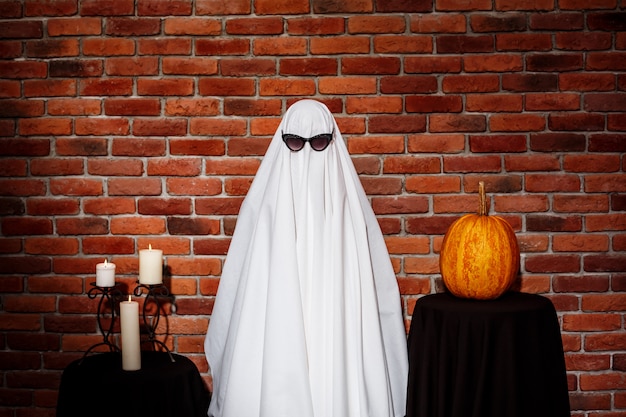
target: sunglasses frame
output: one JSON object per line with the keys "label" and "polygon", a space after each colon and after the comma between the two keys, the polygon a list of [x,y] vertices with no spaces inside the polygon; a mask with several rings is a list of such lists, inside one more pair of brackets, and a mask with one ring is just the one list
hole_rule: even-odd
{"label": "sunglasses frame", "polygon": [[[304,138],[300,136],[295,134],[285,133],[281,130],[282,139],[286,146],[293,152],[297,152],[303,149],[307,142],[308,142],[311,147],[314,151],[320,152],[326,149],[332,141],[334,137],[334,130],[330,133],[324,133],[316,135],[310,138]],[[310,143],[314,140],[319,138],[323,136],[330,136],[324,147],[320,149],[317,149]],[[302,146],[298,149],[294,149],[290,147],[288,143],[289,137],[297,139],[302,142]]]}

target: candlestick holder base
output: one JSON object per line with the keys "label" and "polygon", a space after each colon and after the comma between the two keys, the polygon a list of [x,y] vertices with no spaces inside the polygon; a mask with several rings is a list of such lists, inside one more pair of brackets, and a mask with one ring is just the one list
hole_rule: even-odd
{"label": "candlestick holder base", "polygon": [[[103,341],[93,345],[85,352],[81,361],[96,348],[103,346],[108,347],[110,352],[117,351],[121,349],[114,343],[110,339],[113,329],[116,312],[116,300],[122,297],[121,291],[117,287],[118,283],[111,287],[102,287],[98,286],[94,283],[90,283],[92,287],[87,294],[90,299],[94,299],[100,295],[97,311],[97,321],[99,330],[103,337]],[[105,325],[105,321],[109,316],[108,327]],[[107,314],[107,306],[110,306],[110,312]]]}
{"label": "candlestick holder base", "polygon": [[142,313],[143,322],[148,334],[148,342],[154,346],[158,345],[165,349],[169,355],[172,362],[176,362],[170,350],[165,343],[156,338],[156,332],[160,319],[163,301],[169,301],[171,305],[171,311],[175,312],[174,296],[170,294],[168,288],[163,284],[143,284],[138,282],[133,294],[139,298],[145,292],[146,298],[143,304]]}

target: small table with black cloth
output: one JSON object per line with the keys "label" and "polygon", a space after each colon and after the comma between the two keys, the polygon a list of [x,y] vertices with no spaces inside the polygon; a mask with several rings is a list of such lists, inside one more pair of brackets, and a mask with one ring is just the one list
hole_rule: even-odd
{"label": "small table with black cloth", "polygon": [[567,380],[561,336],[555,308],[549,299],[538,295],[510,292],[495,300],[481,301],[458,298],[448,293],[433,294],[422,297],[416,302],[408,338],[409,360],[409,377],[407,397],[407,417],[570,417]]}
{"label": "small table with black cloth", "polygon": [[141,355],[141,369],[137,371],[122,371],[121,354],[116,352],[97,354],[72,362],[63,372],[60,384],[57,406],[57,417],[127,417],[206,417],[210,399],[210,395],[194,363],[184,356],[162,352],[143,351]]}

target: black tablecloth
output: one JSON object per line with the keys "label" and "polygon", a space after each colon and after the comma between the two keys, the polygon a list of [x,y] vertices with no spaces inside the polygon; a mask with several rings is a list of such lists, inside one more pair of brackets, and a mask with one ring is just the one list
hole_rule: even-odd
{"label": "black tablecloth", "polygon": [[424,296],[416,302],[409,334],[409,375],[407,409],[407,417],[570,417],[568,392],[562,343],[556,311],[550,300],[538,295],[510,292],[496,300],[484,301],[460,299],[446,293]]}
{"label": "black tablecloth", "polygon": [[167,352],[142,352],[142,360],[141,371],[123,371],[121,364],[121,354],[113,352],[93,355],[73,362],[64,370],[61,380],[57,405],[57,417],[132,417],[206,417],[210,398],[202,379],[194,363],[184,356],[172,354],[173,362]]}

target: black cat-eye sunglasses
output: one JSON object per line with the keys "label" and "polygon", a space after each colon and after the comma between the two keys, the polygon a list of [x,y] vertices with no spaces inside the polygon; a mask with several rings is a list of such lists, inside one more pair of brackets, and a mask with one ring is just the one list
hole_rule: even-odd
{"label": "black cat-eye sunglasses", "polygon": [[322,151],[327,148],[332,140],[334,134],[334,130],[330,133],[319,134],[310,138],[304,138],[300,136],[293,134],[285,133],[281,131],[283,140],[286,145],[290,150],[295,152],[300,151],[304,147],[306,142],[308,142],[313,150],[318,151]]}

